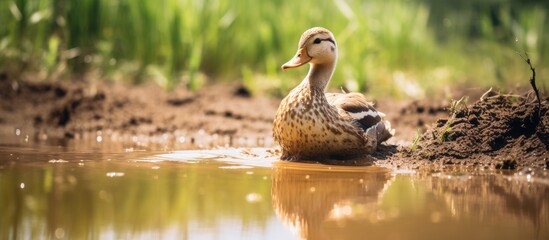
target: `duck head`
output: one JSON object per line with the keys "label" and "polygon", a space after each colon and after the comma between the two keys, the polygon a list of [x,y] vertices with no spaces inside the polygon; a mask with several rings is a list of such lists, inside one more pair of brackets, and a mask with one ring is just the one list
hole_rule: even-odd
{"label": "duck head", "polygon": [[289,61],[281,66],[282,70],[299,67],[307,63],[311,63],[313,65],[335,64],[337,57],[337,47],[335,39],[332,33],[327,29],[320,27],[315,27],[305,31],[302,35],[298,45],[298,50],[295,56]]}

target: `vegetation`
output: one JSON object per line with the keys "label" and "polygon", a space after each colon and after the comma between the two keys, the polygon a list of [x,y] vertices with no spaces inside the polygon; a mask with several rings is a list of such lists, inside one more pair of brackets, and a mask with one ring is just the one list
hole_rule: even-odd
{"label": "vegetation", "polygon": [[450,134],[452,130],[452,126],[456,117],[456,115],[460,107],[464,109],[467,109],[467,103],[468,97],[464,96],[458,100],[453,100],[449,109],[450,115],[449,119],[447,121],[444,126],[442,131],[439,136],[439,139],[441,142],[452,141],[456,139],[451,139]]}
{"label": "vegetation", "polygon": [[[18,79],[29,77],[44,79],[69,79],[80,78],[139,83],[152,80],[169,89],[181,83],[191,88],[198,88],[207,81],[240,81],[256,92],[266,91],[276,95],[283,94],[300,80],[306,70],[302,69],[280,74],[279,66],[295,53],[297,41],[304,30],[313,26],[323,26],[332,30],[337,38],[340,51],[340,59],[332,87],[337,88],[343,85],[350,90],[397,96],[421,96],[449,85],[473,83],[477,86],[510,86],[527,76],[516,53],[525,49],[537,66],[544,66],[549,60],[549,28],[546,24],[548,3],[544,1],[497,0],[493,1],[443,1],[429,0],[393,1],[373,0],[369,1],[347,0],[296,1],[286,0],[267,1],[171,0],[153,1],[107,0],[8,0],[0,2],[0,61],[0,71]],[[544,76],[548,69],[538,69],[538,75]],[[547,85],[541,81],[541,89],[547,89]]]}
{"label": "vegetation", "polygon": [[416,131],[416,133],[412,141],[412,143],[410,147],[410,151],[413,152],[414,152],[421,140],[422,133],[421,132],[419,128]]}

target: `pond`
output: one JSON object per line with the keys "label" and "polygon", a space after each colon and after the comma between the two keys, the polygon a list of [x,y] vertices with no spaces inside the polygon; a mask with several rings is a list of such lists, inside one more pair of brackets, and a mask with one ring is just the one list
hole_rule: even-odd
{"label": "pond", "polygon": [[546,170],[529,170],[518,172],[499,172],[487,169],[468,171],[459,169],[423,171],[387,169],[375,166],[350,167],[303,163],[281,162],[267,148],[240,149],[236,148],[176,151],[162,147],[147,147],[134,143],[126,144],[114,142],[74,140],[66,142],[34,141],[23,135],[0,137],[0,239],[286,239],[549,239],[549,178]]}

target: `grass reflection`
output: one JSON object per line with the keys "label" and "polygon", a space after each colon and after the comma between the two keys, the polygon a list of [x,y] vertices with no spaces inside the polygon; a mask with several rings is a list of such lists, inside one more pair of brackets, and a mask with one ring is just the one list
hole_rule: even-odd
{"label": "grass reflection", "polygon": [[[95,239],[104,237],[108,232],[114,238],[137,238],[145,234],[160,236],[176,225],[177,236],[188,236],[200,229],[214,232],[223,226],[234,224],[243,228],[264,228],[272,211],[270,203],[270,182],[265,171],[252,170],[254,174],[249,174],[250,169],[218,169],[215,163],[195,164],[172,164],[164,163],[157,165],[146,163],[133,164],[106,162],[86,162],[83,166],[73,163],[39,164],[32,166],[15,165],[3,167],[0,171],[0,212],[2,212],[0,228],[0,238],[40,238],[46,236],[53,238],[66,237],[74,239],[90,238]],[[251,192],[261,199],[250,203],[246,198]],[[107,177],[108,172],[123,172],[125,176]],[[26,187],[20,188],[22,182]],[[232,219],[233,223],[226,221]]]}

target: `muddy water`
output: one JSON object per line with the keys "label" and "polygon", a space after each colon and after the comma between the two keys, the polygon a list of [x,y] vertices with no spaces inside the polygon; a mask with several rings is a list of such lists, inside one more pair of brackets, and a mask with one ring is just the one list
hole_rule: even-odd
{"label": "muddy water", "polygon": [[144,145],[112,143],[104,141],[73,141],[67,142],[41,141],[37,143],[22,136],[0,138],[0,239],[285,239],[549,239],[549,185],[546,171],[500,172],[432,171],[419,173],[407,170],[398,171],[371,166],[359,167],[342,167],[313,164],[280,162],[265,149],[229,149],[169,151],[162,147],[142,147]]}

